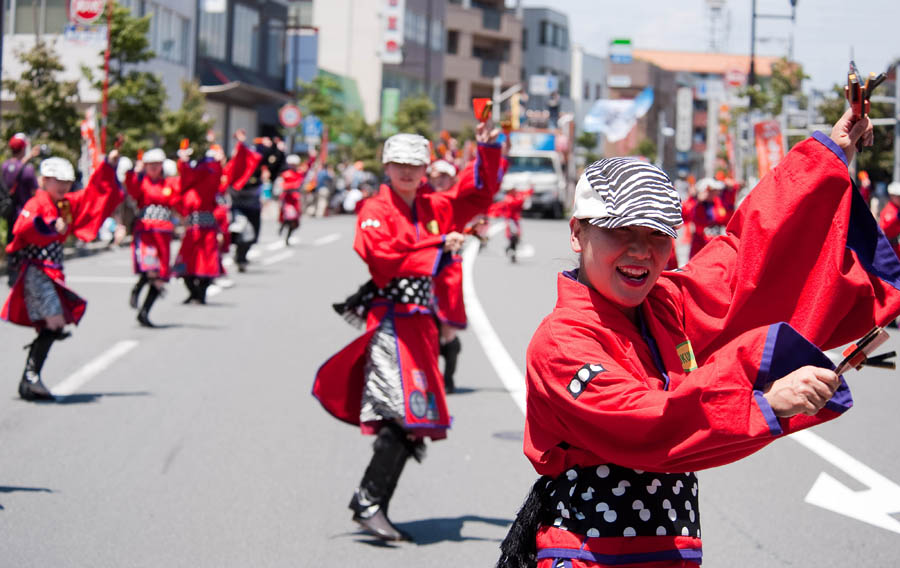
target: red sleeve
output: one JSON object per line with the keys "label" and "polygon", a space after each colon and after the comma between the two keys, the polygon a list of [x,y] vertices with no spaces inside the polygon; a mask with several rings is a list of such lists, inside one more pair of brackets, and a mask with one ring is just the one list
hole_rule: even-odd
{"label": "red sleeve", "polygon": [[133,170],[131,170],[126,173],[124,183],[127,194],[139,204],[143,197],[141,186],[142,176],[138,174]]}
{"label": "red sleeve", "polygon": [[235,153],[226,165],[223,172],[226,180],[225,185],[229,185],[237,190],[242,189],[258,166],[262,159],[262,155],[250,149],[245,144],[238,142]]}
{"label": "red sleeve", "polygon": [[437,202],[446,202],[453,212],[451,230],[461,230],[474,216],[486,212],[493,202],[493,198],[500,186],[498,171],[501,157],[501,145],[478,144],[476,159],[468,164],[461,174],[456,186],[447,191],[435,194],[431,197]]}
{"label": "red sleeve", "polygon": [[900,217],[898,217],[898,208],[890,205],[885,207],[880,216],[880,226],[888,240],[896,240],[900,234]]}
{"label": "red sleeve", "polygon": [[377,287],[384,287],[393,278],[403,276],[432,276],[437,273],[443,253],[443,235],[431,236],[419,241],[408,240],[401,235],[389,212],[385,211],[373,200],[366,200],[358,215],[354,249],[367,264],[372,277]]}
{"label": "red sleeve", "polygon": [[[14,250],[19,250],[27,244],[33,244],[39,247],[43,247],[58,239],[59,235],[53,226],[57,217],[53,215],[41,215],[36,199],[30,199],[25,205],[14,223],[13,229],[14,243],[17,245]],[[7,248],[7,252],[13,252],[12,248],[13,242]]]}
{"label": "red sleeve", "polygon": [[72,192],[66,195],[72,206],[73,221],[70,230],[77,238],[83,241],[90,241],[94,240],[102,224],[122,201],[124,196],[116,174],[116,169],[110,164],[105,159],[94,172],[84,189],[76,192]]}
{"label": "red sleeve", "polygon": [[733,462],[758,450],[781,435],[833,419],[853,405],[849,390],[844,383],[828,405],[813,417],[778,419],[762,394],[766,385],[804,364],[828,365],[828,358],[785,323],[748,331],[718,350],[705,363],[664,390],[661,379],[646,376],[629,361],[620,362],[611,356],[615,336],[608,330],[592,330],[578,324],[577,317],[568,323],[560,321],[542,325],[532,340],[527,357],[527,408],[525,451],[540,474],[553,474],[581,462],[600,463],[609,462],[636,469],[672,472],[694,471]]}
{"label": "red sleeve", "polygon": [[745,331],[776,322],[788,322],[815,345],[828,350],[859,339],[875,325],[883,325],[900,315],[900,262],[860,196],[852,189],[843,152],[827,137],[819,133],[799,145],[749,193],[727,226],[727,234],[713,240],[684,267],[684,272],[666,273],[659,283],[683,300],[685,331],[693,343],[698,363]]}

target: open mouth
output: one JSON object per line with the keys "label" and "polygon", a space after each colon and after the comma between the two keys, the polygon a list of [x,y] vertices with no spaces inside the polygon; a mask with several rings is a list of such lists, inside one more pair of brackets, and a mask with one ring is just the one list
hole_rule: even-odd
{"label": "open mouth", "polygon": [[617,267],[616,270],[627,284],[634,286],[639,286],[644,284],[649,277],[650,272],[649,269],[637,267]]}

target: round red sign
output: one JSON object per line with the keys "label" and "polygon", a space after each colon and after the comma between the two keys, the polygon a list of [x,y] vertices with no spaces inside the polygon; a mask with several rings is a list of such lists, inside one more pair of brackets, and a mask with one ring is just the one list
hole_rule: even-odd
{"label": "round red sign", "polygon": [[302,119],[302,113],[296,105],[286,104],[279,109],[279,119],[282,125],[287,128],[294,128],[298,126]]}
{"label": "round red sign", "polygon": [[95,22],[104,12],[106,4],[106,0],[71,0],[70,5],[70,19],[74,22],[84,24],[90,24]]}

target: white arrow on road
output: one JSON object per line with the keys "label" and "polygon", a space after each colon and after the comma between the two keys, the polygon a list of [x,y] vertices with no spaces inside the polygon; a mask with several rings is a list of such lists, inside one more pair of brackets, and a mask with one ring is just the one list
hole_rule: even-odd
{"label": "white arrow on road", "polygon": [[900,523],[890,515],[900,512],[900,486],[875,471],[817,435],[807,430],[793,433],[789,437],[834,465],[869,488],[862,491],[853,491],[827,473],[822,471],[804,500],[808,503],[896,533],[900,533]]}

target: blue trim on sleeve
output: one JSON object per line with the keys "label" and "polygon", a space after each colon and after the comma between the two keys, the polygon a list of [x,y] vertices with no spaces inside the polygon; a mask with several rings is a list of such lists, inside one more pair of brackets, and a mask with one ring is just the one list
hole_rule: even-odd
{"label": "blue trim on sleeve", "polygon": [[[778,424],[778,421],[762,394],[767,385],[803,366],[810,365],[830,369],[835,368],[831,360],[820,350],[786,322],[770,325],[757,379],[754,384],[754,395],[774,435],[782,434],[780,424],[775,432],[770,418]],[[841,384],[830,401],[825,406],[839,415],[853,406],[852,396],[848,385],[841,376]],[[765,407],[760,403],[765,401]]]}
{"label": "blue trim on sleeve", "polygon": [[560,548],[543,548],[538,550],[537,559],[573,559],[600,564],[615,565],[684,560],[694,561],[698,563],[702,562],[702,548],[675,548],[651,552],[616,554],[606,554],[594,552],[584,549]]}
{"label": "blue trim on sleeve", "polygon": [[[439,250],[432,269],[431,275],[434,276],[452,261],[452,254],[447,252],[441,248]],[[446,240],[446,235],[441,235],[441,247]]]}
{"label": "blue trim on sleeve", "polygon": [[855,252],[864,269],[896,289],[900,290],[900,262],[890,242],[884,234],[861,195],[856,189],[852,189],[851,207],[846,246]]}
{"label": "blue trim on sleeve", "polygon": [[847,158],[843,150],[828,136],[820,131],[816,130],[813,134],[812,137],[824,145],[838,157],[841,159],[845,166],[849,166]]}
{"label": "blue trim on sleeve", "polygon": [[57,235],[58,233],[54,228],[47,224],[45,220],[40,216],[35,216],[33,223],[37,231],[43,235]]}
{"label": "blue trim on sleeve", "polygon": [[481,167],[481,159],[480,152],[476,150],[476,155],[473,172],[474,178],[474,183],[475,187],[479,190],[483,188],[483,183],[481,177],[480,171]]}

